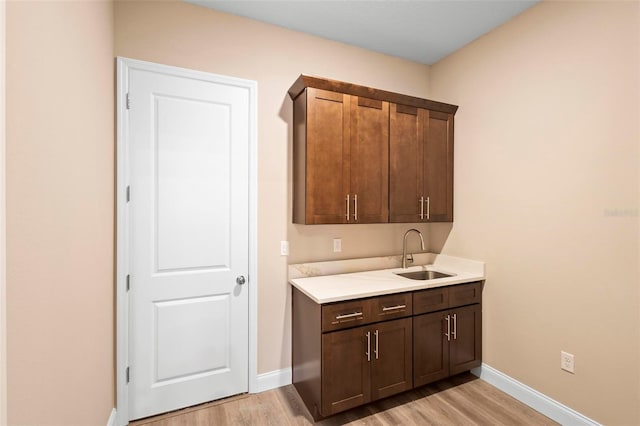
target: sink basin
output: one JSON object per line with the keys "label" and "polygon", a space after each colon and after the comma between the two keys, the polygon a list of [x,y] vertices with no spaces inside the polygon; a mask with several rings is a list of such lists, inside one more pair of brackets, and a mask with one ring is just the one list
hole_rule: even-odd
{"label": "sink basin", "polygon": [[441,272],[424,270],[411,272],[401,273],[395,273],[398,275],[407,278],[415,280],[428,280],[449,277],[454,276],[454,275],[442,273]]}

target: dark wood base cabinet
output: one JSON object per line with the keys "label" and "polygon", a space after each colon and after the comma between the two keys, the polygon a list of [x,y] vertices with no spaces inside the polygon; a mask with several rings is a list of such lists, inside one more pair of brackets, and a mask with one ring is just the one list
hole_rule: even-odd
{"label": "dark wood base cabinet", "polygon": [[316,420],[441,379],[479,366],[481,361],[481,282],[476,282],[413,292],[408,292],[320,305],[314,302],[297,289],[293,287],[293,383],[310,412]]}

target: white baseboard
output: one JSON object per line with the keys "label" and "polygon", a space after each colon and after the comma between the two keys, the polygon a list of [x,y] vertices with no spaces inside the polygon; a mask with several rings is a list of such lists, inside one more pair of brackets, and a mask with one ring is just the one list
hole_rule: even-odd
{"label": "white baseboard", "polygon": [[116,426],[117,413],[115,408],[113,408],[110,414],[109,418],[107,422],[107,426]]}
{"label": "white baseboard", "polygon": [[471,372],[478,377],[525,404],[555,421],[563,425],[568,425],[601,426],[599,423],[556,401],[499,371],[488,365],[483,363],[480,368],[473,369]]}
{"label": "white baseboard", "polygon": [[[483,363],[481,367],[470,371],[476,376],[555,421],[563,425],[582,426],[603,426],[597,422],[527,386],[488,365]],[[292,368],[287,368],[257,375],[255,394],[291,384],[292,380]],[[106,426],[116,426],[116,410],[114,407]]]}
{"label": "white baseboard", "polygon": [[277,370],[266,373],[260,374],[257,376],[256,385],[256,389],[255,393],[258,393],[288,385],[292,383],[292,372],[291,368],[284,368],[286,369]]}

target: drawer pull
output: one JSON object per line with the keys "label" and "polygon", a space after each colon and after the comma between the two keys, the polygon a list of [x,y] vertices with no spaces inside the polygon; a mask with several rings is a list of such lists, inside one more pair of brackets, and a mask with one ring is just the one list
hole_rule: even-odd
{"label": "drawer pull", "polygon": [[404,303],[403,305],[399,305],[388,307],[383,307],[382,311],[385,312],[393,310],[403,309],[407,307],[406,306]]}
{"label": "drawer pull", "polygon": [[338,320],[356,317],[358,316],[362,316],[364,314],[361,312],[355,312],[353,313],[337,315],[335,318]]}

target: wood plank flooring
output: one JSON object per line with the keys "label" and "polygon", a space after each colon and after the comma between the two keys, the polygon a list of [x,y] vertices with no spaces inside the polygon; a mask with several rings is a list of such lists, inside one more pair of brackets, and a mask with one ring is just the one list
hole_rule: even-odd
{"label": "wood plank flooring", "polygon": [[[553,421],[469,373],[460,375],[324,419],[317,425],[364,425],[368,426],[409,425],[558,425]],[[190,426],[229,425],[271,425],[276,426],[297,425],[302,426],[315,424],[293,385],[283,387],[258,394],[244,395],[197,406],[155,417],[132,422],[130,426]]]}

